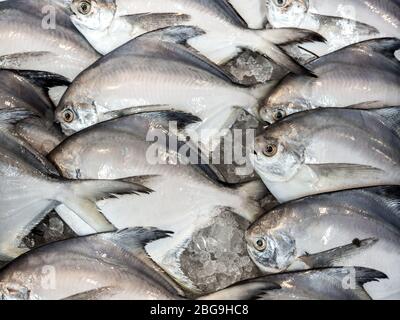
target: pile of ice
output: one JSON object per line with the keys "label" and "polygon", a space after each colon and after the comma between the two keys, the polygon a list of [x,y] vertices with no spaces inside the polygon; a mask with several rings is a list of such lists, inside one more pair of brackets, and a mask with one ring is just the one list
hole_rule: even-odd
{"label": "pile of ice", "polygon": [[208,226],[196,232],[181,256],[180,262],[183,273],[203,292],[212,292],[226,287],[236,282],[258,276],[259,272],[257,268],[248,256],[244,239],[244,232],[250,224],[247,221],[226,209],[213,219]]}

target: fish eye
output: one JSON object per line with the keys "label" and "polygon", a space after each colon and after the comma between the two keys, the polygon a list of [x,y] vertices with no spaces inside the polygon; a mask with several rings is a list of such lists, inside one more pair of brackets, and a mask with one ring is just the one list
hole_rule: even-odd
{"label": "fish eye", "polygon": [[263,153],[264,155],[268,157],[271,157],[275,156],[278,150],[277,146],[274,144],[269,144],[264,148]]}
{"label": "fish eye", "polygon": [[256,250],[260,251],[264,251],[266,248],[266,241],[264,239],[260,238],[255,241],[254,245],[256,249]]}
{"label": "fish eye", "polygon": [[75,118],[75,114],[72,109],[71,111],[71,109],[68,109],[70,108],[64,110],[62,116],[64,121],[68,123],[71,123]]}
{"label": "fish eye", "polygon": [[274,2],[275,2],[277,6],[282,7],[286,5],[288,1],[286,0],[274,0]]}
{"label": "fish eye", "polygon": [[90,13],[91,9],[91,3],[87,1],[81,1],[78,6],[78,10],[81,14],[86,15]]}
{"label": "fish eye", "polygon": [[282,119],[286,116],[286,112],[284,110],[280,109],[279,109],[274,112],[273,117],[275,121],[278,121]]}

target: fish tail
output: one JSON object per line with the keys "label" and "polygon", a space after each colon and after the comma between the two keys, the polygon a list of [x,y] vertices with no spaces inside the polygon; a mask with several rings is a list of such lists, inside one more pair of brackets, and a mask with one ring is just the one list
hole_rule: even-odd
{"label": "fish tail", "polygon": [[259,216],[262,212],[261,201],[268,193],[268,191],[264,184],[261,180],[255,180],[249,182],[233,186],[239,197],[240,197],[244,200],[240,208],[235,212],[239,215],[251,222],[255,221]]}
{"label": "fish tail", "polygon": [[307,30],[292,28],[283,28],[279,29],[269,29],[252,31],[257,36],[252,43],[250,49],[270,58],[277,64],[286,68],[292,72],[301,75],[305,74],[310,76],[315,77],[313,73],[299,63],[282,49],[281,46],[295,43],[316,42],[322,42],[326,41],[322,36],[315,32]]}
{"label": "fish tail", "polygon": [[139,184],[120,180],[65,180],[58,184],[62,188],[59,193],[55,196],[56,200],[62,203],[75,213],[97,232],[106,232],[116,230],[113,226],[100,211],[95,202],[102,200],[115,197],[119,195],[132,194],[147,193],[151,192],[151,190]]}

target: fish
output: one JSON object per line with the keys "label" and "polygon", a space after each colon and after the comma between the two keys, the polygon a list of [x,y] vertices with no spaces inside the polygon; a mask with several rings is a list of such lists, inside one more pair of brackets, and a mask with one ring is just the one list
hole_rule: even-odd
{"label": "fish", "polygon": [[250,156],[256,171],[274,196],[281,202],[285,202],[315,194],[355,188],[382,185],[400,185],[400,137],[399,132],[400,116],[399,107],[368,110],[325,108],[306,111],[294,114],[266,128],[263,134],[255,139],[254,151]]}
{"label": "fish", "polygon": [[[148,256],[145,249],[146,245],[152,242],[162,241],[170,236],[171,232],[154,228],[136,227],[109,233],[105,233],[70,239],[53,243],[33,250],[13,261],[0,271],[0,300],[184,300],[192,297],[181,288],[156,264]],[[218,291],[218,298],[222,300],[239,300],[255,298],[265,290],[275,285],[262,279],[258,279],[253,282],[242,284]],[[214,299],[215,293],[201,297],[202,300]]]}
{"label": "fish", "polygon": [[[216,64],[223,64],[238,55],[242,49],[248,49],[269,57],[278,64],[298,74],[309,74],[309,72],[283,51],[280,45],[292,43],[315,42],[326,41],[320,35],[312,31],[286,28],[278,30],[270,29],[251,30],[227,0],[153,0],[147,1],[133,0],[74,0],[71,5],[72,15],[71,20],[77,28],[81,32],[97,51],[103,54],[107,54],[132,39],[150,31],[172,26],[191,26],[201,29],[204,33],[188,40],[188,45],[201,53]],[[207,19],[203,19],[206,14]]]}
{"label": "fish", "polygon": [[400,258],[399,199],[399,186],[381,186],[379,187],[350,190],[311,196],[290,202],[276,207],[264,215],[246,231],[246,239],[248,246],[248,251],[254,261],[264,272],[275,273],[287,270],[302,270],[316,267],[343,266],[360,266],[380,270],[388,276],[388,280],[384,280],[378,283],[372,283],[367,285],[366,289],[373,299],[381,299],[393,295],[400,296],[399,287],[400,278],[397,271]]}
{"label": "fish", "polygon": [[[158,130],[165,127],[168,131],[168,126],[171,121],[176,122],[180,130],[197,119],[181,112],[159,111],[131,115],[103,122],[79,132],[69,137],[48,155],[48,159],[59,171],[63,177],[71,179],[121,179],[127,177],[138,177],[137,182],[154,191],[145,197],[136,197],[126,196],[98,202],[98,206],[109,221],[119,229],[144,225],[151,225],[158,228],[174,231],[174,235],[159,244],[149,245],[148,250],[152,258],[184,285],[191,288],[196,286],[183,276],[177,261],[187,242],[195,231],[208,225],[214,216],[218,215],[223,208],[227,208],[249,221],[254,221],[262,211],[259,201],[268,193],[261,180],[257,180],[244,184],[231,186],[220,182],[209,165],[197,165],[178,158],[176,149],[182,150],[179,143],[174,148],[172,143],[168,148],[155,142],[152,137],[157,137],[158,141],[166,141]],[[57,212],[79,236],[94,232],[89,228],[72,213],[59,206]],[[191,155],[190,159],[196,159],[197,155]],[[152,154],[159,151],[159,156]]]}
{"label": "fish", "polygon": [[115,230],[114,226],[100,213],[95,203],[96,200],[112,197],[118,194],[149,193],[149,189],[133,182],[92,180],[74,181],[59,177],[51,164],[37,153],[33,153],[17,140],[4,127],[12,126],[14,122],[30,116],[29,112],[19,109],[6,110],[0,109],[0,196],[0,261],[8,261],[27,251],[26,248],[21,247],[21,240],[53,209],[62,203],[79,215],[98,232]]}
{"label": "fish", "polygon": [[304,45],[310,50],[319,55],[323,55],[351,44],[370,39],[385,37],[398,37],[400,34],[400,3],[390,0],[336,0],[327,2],[322,0],[266,0],[268,22],[275,28],[299,28],[312,30],[320,34],[327,39],[328,46],[321,46],[316,44]]}
{"label": "fish", "polygon": [[40,72],[29,70],[12,70],[0,69],[0,109],[23,109],[28,110],[32,113],[32,117],[20,120],[11,127],[15,136],[20,138],[26,142],[38,152],[45,156],[61,142],[64,138],[61,130],[54,125],[54,106],[48,95],[48,90],[54,86],[65,85],[69,85],[69,81],[65,78],[45,72]]}
{"label": "fish", "polygon": [[0,40],[2,44],[0,51],[0,68],[45,71],[61,75],[72,80],[81,72],[97,60],[101,56],[90,45],[74,26],[70,20],[68,9],[62,1],[44,0],[16,0],[0,2]]}
{"label": "fish", "polygon": [[69,135],[100,122],[126,114],[150,110],[169,108],[191,114],[203,120],[188,129],[202,135],[199,140],[207,146],[217,133],[233,124],[239,106],[256,115],[261,101],[275,83],[274,81],[252,87],[246,87],[235,83],[230,75],[200,55],[191,52],[179,44],[202,31],[190,27],[175,27],[142,36],[131,41],[100,59],[93,65],[79,75],[65,93],[56,110],[56,121],[60,123],[65,134]]}
{"label": "fish", "polygon": [[400,40],[393,38],[383,38],[370,40],[349,46],[313,61],[307,65],[319,78],[315,79],[298,77],[292,74],[285,77],[276,87],[267,98],[263,106],[259,111],[260,118],[269,123],[273,123],[293,113],[311,109],[328,107],[335,108],[349,107],[360,108],[374,108],[381,106],[395,106],[400,105],[400,64],[393,53],[400,48]]}

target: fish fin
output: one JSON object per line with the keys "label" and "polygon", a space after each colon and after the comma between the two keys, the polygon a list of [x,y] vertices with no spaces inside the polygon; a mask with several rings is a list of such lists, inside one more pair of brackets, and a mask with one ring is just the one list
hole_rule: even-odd
{"label": "fish fin", "polygon": [[263,84],[259,84],[255,86],[250,89],[251,95],[259,101],[261,102],[262,101],[268,97],[271,92],[275,87],[278,83],[278,81],[268,81],[267,83]]}
{"label": "fish fin", "polygon": [[307,49],[302,46],[298,46],[299,49],[311,55],[312,56],[314,57],[309,61],[309,63],[319,58],[320,58],[320,56],[310,50]]}
{"label": "fish fin", "polygon": [[261,180],[255,180],[246,183],[235,186],[231,186],[231,188],[234,188],[238,194],[244,201],[240,206],[236,208],[232,208],[233,212],[247,220],[253,222],[258,218],[263,211],[261,205],[261,200],[268,194],[268,190],[264,184]]}
{"label": "fish fin", "polygon": [[362,174],[362,176],[367,176],[371,177],[371,175],[376,174],[381,174],[385,172],[381,169],[370,166],[354,164],[338,163],[326,163],[322,164],[306,164],[317,176],[322,177],[328,177],[335,176],[346,177],[347,179],[351,179],[356,176]]}
{"label": "fish fin", "polygon": [[124,117],[137,115],[144,118],[148,119],[150,121],[154,120],[164,128],[168,129],[170,122],[177,122],[177,129],[180,130],[184,129],[185,127],[195,123],[201,122],[200,118],[189,113],[176,110],[172,107],[168,105],[151,105],[153,106],[135,107],[122,109],[122,110],[106,112],[105,115],[107,118],[112,119]]}
{"label": "fish fin", "polygon": [[364,286],[366,283],[371,282],[377,282],[382,279],[388,279],[388,277],[385,273],[372,269],[361,267],[355,267],[356,271],[356,281],[360,286]]}
{"label": "fish fin", "polygon": [[197,27],[191,26],[172,26],[174,27],[169,27],[161,29],[146,33],[136,38],[137,39],[148,39],[176,44],[185,44],[189,39],[197,37],[205,34],[205,31]]}
{"label": "fish fin", "polygon": [[268,57],[278,64],[286,68],[295,74],[306,75],[313,77],[317,77],[314,73],[299,63],[284,50],[280,46],[294,43],[317,42],[325,42],[326,40],[319,34],[315,32],[303,29],[289,28],[281,28],[279,29],[272,29],[258,30],[257,33],[264,41],[254,48],[249,48],[253,50],[256,49],[259,53]]}
{"label": "fish fin", "polygon": [[145,248],[149,243],[159,240],[171,237],[173,233],[172,231],[161,230],[153,227],[135,227],[124,229],[116,232],[100,234],[100,236],[105,239],[114,242],[121,248],[127,252],[134,254],[136,258],[159,274],[163,276],[164,280],[168,282],[181,295],[183,295],[183,291],[168,273],[157,264],[154,261],[147,252]]}
{"label": "fish fin", "polygon": [[352,243],[342,246],[331,249],[320,253],[304,255],[298,258],[312,269],[317,268],[331,267],[338,264],[344,258],[357,254],[362,251],[369,248],[377,243],[379,239],[373,238],[369,238],[361,240],[354,239]]}
{"label": "fish fin", "polygon": [[396,38],[381,38],[377,39],[368,40],[355,44],[354,44],[340,50],[354,50],[362,49],[367,51],[371,51],[379,53],[385,56],[390,59],[394,59],[397,63],[398,60],[395,57],[395,52],[400,49],[400,39]]}
{"label": "fish fin", "polygon": [[292,57],[286,53],[286,51],[279,46],[274,44],[270,42],[269,44],[265,44],[262,48],[258,49],[258,52],[263,55],[270,58],[273,61],[279,65],[286,68],[291,72],[295,74],[302,75],[306,75],[317,79],[317,75],[307,68],[299,63]]}
{"label": "fish fin", "polygon": [[385,108],[370,110],[366,111],[375,115],[378,115],[380,120],[384,125],[392,130],[400,137],[400,107],[389,107]]}
{"label": "fish fin", "polygon": [[274,290],[280,290],[281,286],[275,283],[262,278],[244,281],[213,293],[198,298],[198,300],[256,300],[261,298],[267,291]]}
{"label": "fish fin", "polygon": [[321,15],[314,13],[309,13],[313,18],[318,20],[321,26],[322,25],[336,25],[344,23],[347,24],[352,25],[357,29],[353,32],[355,32],[360,36],[368,36],[379,35],[379,30],[372,26],[352,19],[349,19],[340,17]]}
{"label": "fish fin", "polygon": [[267,29],[263,31],[263,38],[277,45],[286,45],[296,43],[300,44],[303,43],[324,42],[328,42],[323,36],[316,32],[310,30],[294,28],[278,28],[276,29]]}
{"label": "fish fin", "polygon": [[162,239],[170,237],[173,233],[172,231],[161,230],[157,228],[151,227],[146,228],[144,227],[134,227],[120,230],[115,232],[106,233],[102,234],[102,237],[117,243],[124,249],[129,252],[135,253],[144,249],[146,245],[152,242]]}
{"label": "fish fin", "polygon": [[31,82],[39,87],[47,89],[60,86],[68,86],[72,83],[68,79],[61,75],[53,73],[43,71],[27,70],[9,70],[25,78]]}
{"label": "fish fin", "polygon": [[14,125],[23,120],[34,117],[38,117],[36,116],[38,115],[29,110],[27,110],[23,108],[14,108],[10,109],[2,108],[0,110],[0,127],[4,127],[10,125]]}
{"label": "fish fin", "polygon": [[232,22],[236,23],[236,25],[244,28],[248,28],[248,24],[246,22],[232,5],[228,0],[211,0],[213,3],[213,5],[217,5],[221,9],[222,9],[224,13],[228,15],[228,16]]}
{"label": "fish fin", "polygon": [[177,13],[141,13],[137,14],[121,16],[120,18],[125,20],[132,25],[136,27],[137,26],[146,31],[149,32],[160,29],[165,28],[172,26],[182,25],[187,22],[191,19],[190,15],[183,14]]}
{"label": "fish fin", "polygon": [[117,293],[118,292],[115,287],[109,286],[104,286],[106,287],[102,287],[72,295],[67,297],[61,300],[101,300],[101,299],[106,297],[110,297],[110,293],[112,295]]}
{"label": "fish fin", "polygon": [[352,109],[359,109],[363,110],[374,109],[384,108],[389,106],[382,102],[378,101],[369,101],[367,102],[363,102],[361,103],[348,106],[345,108]]}
{"label": "fish fin", "polygon": [[99,210],[96,205],[96,201],[109,198],[116,197],[116,195],[147,193],[152,190],[140,185],[116,180],[62,180],[63,191],[56,195],[55,194],[55,199],[66,206],[77,214],[81,219],[98,232],[112,231],[116,229],[112,225]]}
{"label": "fish fin", "polygon": [[257,179],[252,181],[240,184],[234,185],[233,184],[233,188],[237,190],[240,195],[256,200],[262,200],[268,193],[268,191],[261,179]]}
{"label": "fish fin", "polygon": [[111,54],[116,54],[123,53],[127,51],[131,54],[140,56],[164,58],[173,61],[178,61],[201,69],[209,72],[225,81],[233,82],[239,86],[241,86],[233,76],[196,51],[187,49],[183,45],[187,44],[187,41],[193,38],[198,38],[205,34],[205,32],[198,28],[190,26],[175,26],[154,31],[145,34],[137,38],[132,40],[118,49],[117,49]]}

